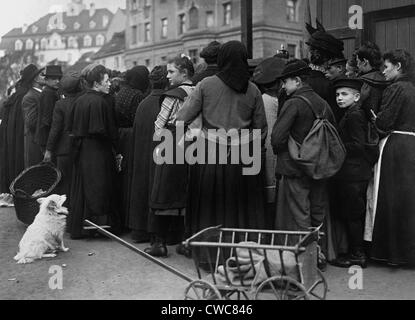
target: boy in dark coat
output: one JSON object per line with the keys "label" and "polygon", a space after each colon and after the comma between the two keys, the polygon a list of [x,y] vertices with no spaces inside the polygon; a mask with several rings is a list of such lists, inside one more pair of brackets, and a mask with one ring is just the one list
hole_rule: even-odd
{"label": "boy in dark coat", "polygon": [[284,83],[284,87],[289,97],[283,106],[272,133],[271,143],[275,153],[278,157],[276,173],[281,176],[277,204],[276,228],[279,230],[306,231],[311,227],[317,227],[322,224],[329,208],[326,180],[314,180],[305,174],[291,157],[288,148],[289,135],[301,145],[311,129],[316,118],[310,106],[305,101],[295,96],[302,96],[308,99],[314,105],[316,110],[325,114],[331,123],[335,123],[334,116],[328,103],[319,96],[306,82],[310,69],[305,62],[297,60],[288,63],[280,78]]}
{"label": "boy in dark coat", "polygon": [[366,208],[366,196],[368,184],[372,174],[372,166],[367,153],[368,122],[360,103],[361,96],[360,93],[363,82],[358,79],[340,78],[333,83],[336,90],[336,97],[339,107],[345,110],[345,113],[339,124],[339,134],[345,146],[347,153],[345,161],[341,169],[334,178],[334,185],[337,210],[333,210],[333,216],[345,226],[349,246],[348,253],[339,256],[332,263],[337,266],[347,268],[353,265],[357,265],[366,268],[366,258],[363,249],[363,244],[364,224]]}

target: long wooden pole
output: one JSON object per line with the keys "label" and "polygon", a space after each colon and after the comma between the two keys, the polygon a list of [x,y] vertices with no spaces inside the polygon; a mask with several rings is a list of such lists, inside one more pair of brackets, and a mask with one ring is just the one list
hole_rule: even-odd
{"label": "long wooden pole", "polygon": [[145,258],[151,261],[170,272],[176,275],[184,280],[191,283],[194,279],[172,267],[168,265],[148,254],[142,251],[133,245],[127,242],[97,225],[88,220],[84,220],[86,224],[92,227],[102,234],[112,239],[131,250]]}
{"label": "long wooden pole", "polygon": [[249,59],[253,59],[253,24],[252,13],[253,7],[252,0],[241,0],[241,28],[242,32],[241,39],[242,43],[244,43],[248,51],[248,55]]}

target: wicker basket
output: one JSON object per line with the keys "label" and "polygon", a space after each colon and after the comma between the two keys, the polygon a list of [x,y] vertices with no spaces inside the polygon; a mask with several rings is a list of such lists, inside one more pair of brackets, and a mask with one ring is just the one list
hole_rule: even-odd
{"label": "wicker basket", "polygon": [[[32,223],[39,210],[39,204],[37,201],[39,198],[46,197],[52,194],[53,191],[61,180],[61,172],[51,164],[41,163],[43,164],[36,165],[25,170],[13,181],[10,187],[11,194],[13,195],[17,218],[22,222],[28,225]],[[32,195],[39,190],[43,190],[43,192],[34,196]]]}

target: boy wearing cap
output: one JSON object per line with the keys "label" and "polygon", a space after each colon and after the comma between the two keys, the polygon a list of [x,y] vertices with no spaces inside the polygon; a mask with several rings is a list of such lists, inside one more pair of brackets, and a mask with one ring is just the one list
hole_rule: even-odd
{"label": "boy wearing cap", "polygon": [[327,69],[325,74],[326,78],[330,80],[330,81],[334,81],[339,78],[345,76],[347,59],[341,59],[335,58],[337,59],[331,59],[328,63]]}
{"label": "boy wearing cap", "polygon": [[353,265],[358,265],[365,268],[367,263],[363,248],[364,223],[366,208],[366,194],[369,181],[371,177],[372,171],[371,165],[366,151],[366,147],[368,132],[368,122],[360,102],[361,97],[360,93],[363,82],[358,79],[344,78],[336,79],[334,83],[334,87],[336,91],[336,98],[338,106],[346,111],[339,124],[339,134],[345,146],[347,153],[345,161],[342,167],[333,179],[335,198],[337,210],[333,210],[333,216],[346,228],[346,234],[349,245],[348,252],[337,257],[332,263],[337,266],[347,268]]}
{"label": "boy wearing cap", "polygon": [[329,209],[327,189],[327,180],[314,180],[305,174],[291,157],[288,148],[288,141],[290,136],[301,145],[313,126],[316,118],[312,109],[300,96],[307,98],[318,112],[324,114],[331,123],[335,123],[334,116],[328,103],[315,92],[307,83],[308,76],[310,69],[305,61],[295,60],[288,63],[279,79],[283,80],[283,86],[289,98],[284,104],[272,132],[271,143],[275,153],[278,157],[276,173],[281,177],[278,194],[277,205],[276,230],[305,231],[312,227],[317,227],[322,224]]}
{"label": "boy wearing cap", "polygon": [[35,141],[40,147],[43,154],[44,154],[46,150],[46,146],[49,134],[51,128],[54,108],[56,103],[59,99],[58,91],[59,87],[60,80],[63,76],[61,66],[51,65],[45,67],[46,68],[44,73],[45,85],[40,98],[40,103],[36,131]]}

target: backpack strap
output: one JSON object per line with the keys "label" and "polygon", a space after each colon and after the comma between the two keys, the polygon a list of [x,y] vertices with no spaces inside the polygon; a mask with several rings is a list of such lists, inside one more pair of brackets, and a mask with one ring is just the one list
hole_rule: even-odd
{"label": "backpack strap", "polygon": [[321,119],[325,119],[325,113],[321,114],[318,112],[317,111],[309,99],[301,95],[295,95],[291,98],[297,98],[304,101],[311,109],[315,117],[320,120]]}

